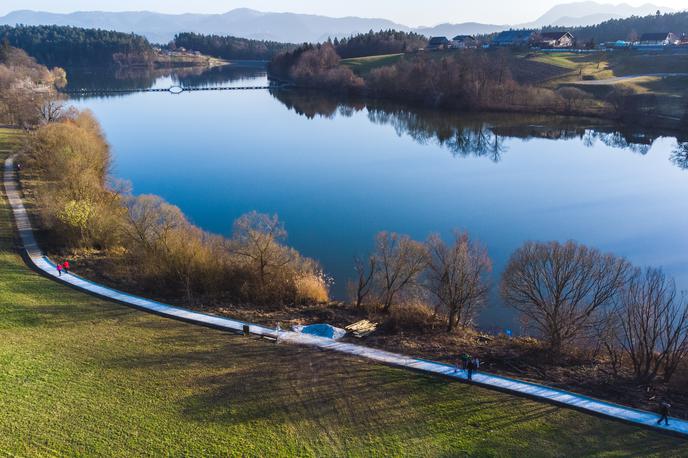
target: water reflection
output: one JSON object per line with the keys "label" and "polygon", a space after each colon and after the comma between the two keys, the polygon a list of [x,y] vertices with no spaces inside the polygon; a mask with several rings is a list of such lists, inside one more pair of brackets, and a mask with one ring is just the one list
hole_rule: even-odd
{"label": "water reflection", "polygon": [[[614,148],[627,150],[637,154],[646,155],[656,140],[664,136],[664,132],[654,132],[634,129],[603,120],[546,115],[482,114],[459,114],[433,110],[414,109],[384,101],[343,100],[315,93],[292,90],[274,90],[270,93],[290,110],[309,119],[320,117],[333,120],[336,116],[349,117],[366,109],[368,118],[374,124],[392,126],[398,136],[408,136],[421,145],[436,144],[446,149],[455,157],[484,157],[494,162],[501,161],[508,149],[506,140],[510,138],[522,139],[579,140],[590,149],[598,143]],[[688,168],[688,162],[685,144],[680,144],[672,157],[672,162],[681,168]]]}
{"label": "water reflection", "polygon": [[[87,91],[106,90],[134,91],[148,89],[167,88],[174,86],[201,88],[240,85],[248,81],[255,82],[256,79],[266,78],[266,71],[264,63],[238,62],[227,65],[209,68],[200,66],[196,67],[162,68],[140,67],[114,68],[109,67],[95,68],[78,68],[68,69],[68,84],[65,90],[70,91],[83,90]],[[94,98],[115,97],[127,96],[127,93],[101,93],[95,94],[75,95],[71,98],[82,100]]]}
{"label": "water reflection", "polygon": [[[434,110],[414,109],[386,101],[345,99],[304,90],[270,90],[271,95],[292,111],[309,119],[322,118],[333,119],[337,116],[349,118],[365,110],[371,123],[392,126],[398,136],[407,136],[420,144],[436,144],[446,149],[456,158],[484,157],[494,162],[500,162],[508,151],[506,140],[510,138],[524,139],[581,140],[584,145],[592,149],[598,141],[607,146],[646,155],[662,132],[650,132],[627,127],[601,120],[545,115],[481,114],[458,114]],[[229,65],[214,67],[151,68],[147,67],[121,68],[70,69],[68,90],[130,89],[135,90],[176,86],[202,88],[262,83],[267,77],[265,64],[261,62],[239,61]],[[680,168],[688,170],[688,144],[678,139],[678,144],[671,157],[671,162]],[[92,94],[72,97],[81,100],[93,98],[123,97],[128,94]]]}
{"label": "water reflection", "polygon": [[[228,222],[251,210],[279,214],[289,230],[289,243],[306,255],[317,259],[337,281],[333,289],[334,298],[346,299],[346,282],[353,274],[353,257],[369,252],[375,232],[387,230],[408,234],[420,241],[435,231],[449,237],[453,228],[465,229],[487,246],[495,265],[495,282],[512,252],[527,240],[574,240],[625,256],[638,265],[662,266],[684,289],[688,283],[688,243],[684,235],[688,220],[688,209],[683,201],[666,197],[688,193],[686,177],[688,140],[666,132],[638,131],[598,120],[499,114],[463,114],[413,109],[386,101],[348,100],[294,91],[260,91],[188,92],[176,97],[166,93],[135,93],[113,98],[93,97],[75,104],[95,111],[112,146],[115,160],[114,175],[131,181],[137,194],[154,193],[179,206],[194,223],[214,233],[227,233]],[[117,72],[106,84],[166,87],[173,85],[264,85],[268,82],[262,67],[236,66],[206,71]],[[514,326],[513,316],[495,297],[481,324]],[[91,87],[101,88],[105,80],[96,78]]]}
{"label": "water reflection", "polygon": [[678,167],[684,170],[688,170],[688,142],[684,143],[679,142],[674,150],[671,155],[671,161]]}

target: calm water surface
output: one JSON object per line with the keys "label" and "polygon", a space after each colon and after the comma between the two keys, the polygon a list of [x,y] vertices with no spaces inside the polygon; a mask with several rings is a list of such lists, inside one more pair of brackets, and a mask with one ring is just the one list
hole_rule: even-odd
{"label": "calm water surface", "polygon": [[[688,171],[680,167],[676,138],[618,131],[591,121],[489,115],[462,117],[446,113],[416,112],[385,104],[341,103],[311,94],[261,91],[230,92],[145,93],[77,100],[76,105],[92,109],[103,125],[115,157],[114,175],[132,181],[135,194],[155,193],[181,208],[194,223],[214,233],[229,234],[234,219],[251,210],[278,214],[286,224],[290,244],[308,256],[318,259],[336,282],[334,294],[343,298],[347,280],[353,276],[352,257],[370,251],[375,233],[384,230],[406,233],[422,241],[433,231],[449,237],[454,228],[465,229],[487,246],[495,265],[494,285],[510,254],[526,240],[574,240],[625,256],[639,265],[663,266],[683,288],[688,288]],[[260,68],[233,66],[202,75],[197,72],[144,74],[72,74],[72,87],[150,87],[266,84],[265,72]],[[483,326],[515,326],[513,313],[495,301],[481,319]]]}

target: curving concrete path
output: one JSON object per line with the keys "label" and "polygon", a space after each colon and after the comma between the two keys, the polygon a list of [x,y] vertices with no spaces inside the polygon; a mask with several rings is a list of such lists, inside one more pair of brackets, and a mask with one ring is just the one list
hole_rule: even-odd
{"label": "curving concrete path", "polygon": [[688,73],[654,73],[650,74],[643,74],[620,76],[597,80],[587,80],[577,81],[569,84],[589,86],[598,86],[611,85],[623,82],[631,81],[644,78],[660,78],[687,77]]}
{"label": "curving concrete path", "polygon": [[[165,317],[237,333],[243,332],[244,326],[248,325],[251,334],[293,344],[310,346],[356,356],[388,365],[405,368],[428,374],[434,374],[466,382],[466,371],[457,370],[452,366],[353,344],[337,342],[329,339],[286,331],[278,330],[171,306],[111,289],[71,274],[58,275],[55,264],[44,255],[36,242],[28,214],[23,204],[12,157],[5,161],[4,184],[7,197],[13,212],[18,232],[28,260],[36,268],[56,281],[76,287],[87,292]],[[671,418],[669,427],[657,425],[658,416],[654,413],[626,407],[598,400],[585,396],[523,381],[480,372],[474,374],[472,383],[480,386],[580,410],[585,412],[688,437],[688,421]]]}

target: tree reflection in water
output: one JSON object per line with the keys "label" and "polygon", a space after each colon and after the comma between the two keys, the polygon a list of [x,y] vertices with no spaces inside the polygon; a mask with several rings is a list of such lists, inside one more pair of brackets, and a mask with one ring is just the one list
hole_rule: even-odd
{"label": "tree reflection in water", "polygon": [[677,145],[671,155],[671,160],[675,165],[683,170],[688,170],[688,142],[677,142]]}
{"label": "tree reflection in water", "polygon": [[[392,126],[398,136],[408,136],[421,144],[437,144],[447,149],[455,157],[484,157],[498,163],[507,152],[506,139],[513,138],[528,140],[536,138],[558,140],[581,139],[584,145],[591,147],[598,142],[610,147],[627,150],[637,154],[646,155],[660,134],[621,126],[602,120],[545,115],[485,114],[458,114],[436,110],[413,109],[394,103],[376,100],[370,101],[343,99],[308,91],[286,90],[273,90],[271,94],[289,109],[307,118],[323,117],[331,119],[338,115],[348,117],[365,109],[369,120],[375,124]],[[677,166],[688,169],[688,154],[685,147],[680,145],[671,159]]]}

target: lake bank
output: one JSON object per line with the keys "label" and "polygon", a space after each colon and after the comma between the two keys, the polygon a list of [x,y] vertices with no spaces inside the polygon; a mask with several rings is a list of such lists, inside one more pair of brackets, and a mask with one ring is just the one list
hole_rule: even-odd
{"label": "lake bank", "polygon": [[490,111],[512,113],[590,116],[643,126],[685,131],[688,125],[688,54],[646,54],[638,52],[588,53],[523,51],[503,49],[420,52],[340,60],[331,46],[325,44],[320,47],[300,50],[277,58],[270,63],[269,74],[281,80],[286,80],[301,88],[321,90],[325,93],[355,95],[407,103],[415,107],[478,112]]}
{"label": "lake bank", "polygon": [[[142,449],[161,454],[244,454],[320,456],[324,453],[364,455],[381,448],[403,454],[443,455],[455,452],[458,444],[469,453],[504,453],[535,455],[547,453],[655,453],[658,457],[682,449],[684,441],[575,412],[424,376],[404,381],[397,370],[299,348],[276,346],[157,318],[109,302],[98,300],[47,280],[28,269],[16,252],[10,210],[3,195],[0,199],[0,269],[0,289],[0,346],[8,368],[0,378],[0,403],[4,413],[0,419],[0,449],[26,456],[50,452],[69,454],[139,456]],[[0,132],[0,159],[5,159],[8,148],[5,132]]]}
{"label": "lake bank", "polygon": [[[198,295],[190,302],[184,291],[178,288],[146,288],[128,273],[128,259],[111,253],[89,250],[83,254],[79,252],[52,252],[56,259],[69,258],[76,272],[119,289],[207,312],[219,313],[272,326],[277,322],[285,324],[308,324],[326,321],[343,327],[361,318],[369,318],[385,323],[381,332],[370,338],[371,344],[390,349],[404,348],[409,353],[451,362],[459,349],[481,355],[487,367],[501,373],[523,377],[589,393],[599,397],[611,398],[622,402],[650,407],[655,392],[638,388],[634,381],[624,386],[623,390],[602,390],[610,373],[605,361],[597,356],[577,352],[562,366],[542,359],[546,353],[542,343],[534,340],[485,337],[471,333],[445,334],[441,321],[430,321],[418,328],[414,325],[408,328],[388,324],[389,318],[382,314],[335,304],[306,307],[293,307],[288,304],[282,308],[247,304],[237,305],[220,297]],[[500,162],[507,151],[500,144],[499,135],[515,135],[523,128],[529,139],[542,138],[574,139],[580,136],[588,136],[587,142],[602,140],[617,145],[623,144],[623,138],[614,131],[607,133],[586,128],[580,119],[567,119],[569,127],[564,123],[558,127],[543,128],[534,118],[530,123],[510,123],[508,118],[499,123],[494,117],[487,128],[484,119],[479,122],[468,123],[464,120],[461,139],[457,144],[465,145],[466,149],[456,150],[458,154]],[[399,127],[402,119],[413,122],[405,127],[416,135],[426,135],[419,127],[427,124],[427,116],[400,118],[394,110],[375,114],[377,122],[390,122]],[[430,131],[433,136],[449,132],[446,127]],[[24,189],[33,195],[34,185],[25,181]],[[674,401],[681,405],[680,396],[673,394]],[[51,239],[44,239],[46,246],[51,247]],[[396,115],[385,119],[382,114]],[[375,108],[368,107],[372,114]]]}
{"label": "lake bank", "polygon": [[[114,150],[115,176],[131,180],[136,194],[154,193],[181,207],[194,223],[213,233],[228,234],[233,219],[252,209],[278,214],[285,221],[290,244],[319,261],[336,282],[332,290],[337,299],[347,298],[346,283],[352,278],[353,258],[368,251],[378,230],[394,230],[422,240],[435,231],[447,235],[453,228],[465,228],[488,247],[497,275],[511,252],[525,239],[565,240],[570,238],[624,255],[636,262],[668,266],[667,271],[688,284],[688,269],[674,247],[681,246],[681,212],[664,196],[679,193],[683,181],[677,148],[677,140],[670,131],[656,131],[579,118],[467,114],[411,109],[401,104],[329,97],[293,90],[287,91],[220,94],[187,93],[172,97],[162,94],[83,98],[77,105],[95,111]],[[177,76],[154,79],[154,87],[168,87],[179,82],[201,86],[263,84],[266,74],[229,66],[207,75]],[[496,301],[481,324],[487,327],[518,329],[518,321]],[[614,215],[610,229],[595,223],[607,211]],[[621,225],[628,217],[643,222],[634,227]],[[354,218],[363,218],[355,227],[346,223]],[[664,226],[655,223],[659,211]],[[512,228],[507,234],[498,229],[504,226]],[[126,87],[126,78],[115,82]]]}

